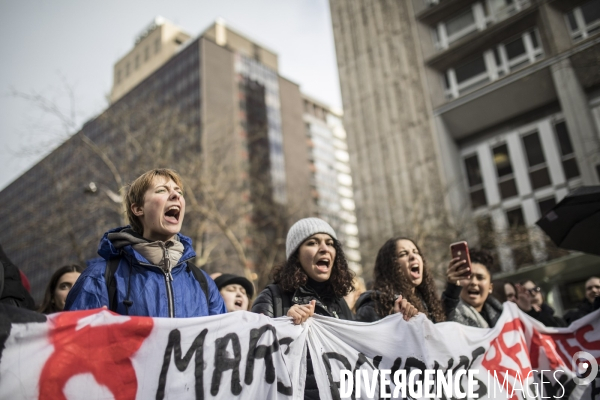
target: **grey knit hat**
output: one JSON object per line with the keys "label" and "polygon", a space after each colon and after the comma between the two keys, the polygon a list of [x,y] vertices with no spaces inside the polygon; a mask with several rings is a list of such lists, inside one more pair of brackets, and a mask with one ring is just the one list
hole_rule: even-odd
{"label": "grey knit hat", "polygon": [[336,234],[332,227],[328,223],[321,219],[317,218],[305,218],[296,222],[290,229],[287,235],[286,244],[286,259],[288,259],[301,244],[304,240],[313,235],[319,233],[324,233],[330,235],[333,239],[337,240]]}

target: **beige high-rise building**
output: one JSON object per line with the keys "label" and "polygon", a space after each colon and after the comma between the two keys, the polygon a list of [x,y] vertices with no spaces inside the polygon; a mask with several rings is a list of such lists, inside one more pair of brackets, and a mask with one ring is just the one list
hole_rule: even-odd
{"label": "beige high-rise building", "polygon": [[[369,0],[357,2],[330,0],[330,4],[344,108],[344,125],[347,131],[363,263],[371,266],[376,252],[386,239],[397,234],[416,237],[427,253],[446,252],[452,234],[457,239],[468,239],[471,245],[495,249],[500,268],[496,276],[516,280],[532,278],[549,290],[559,309],[561,301],[568,307],[575,301],[564,294],[600,265],[596,257],[571,254],[557,259],[534,223],[572,189],[582,185],[597,185],[600,181],[600,0]],[[512,244],[506,233],[517,228],[524,235]]]}
{"label": "beige high-rise building", "polygon": [[113,85],[110,97],[111,104],[115,102],[155,71],[174,55],[185,41],[190,40],[191,36],[167,20],[159,16],[137,36],[134,48],[113,65]]}

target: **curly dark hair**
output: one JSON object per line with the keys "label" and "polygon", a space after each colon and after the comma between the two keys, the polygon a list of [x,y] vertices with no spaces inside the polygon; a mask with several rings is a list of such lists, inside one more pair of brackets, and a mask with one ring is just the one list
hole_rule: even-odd
{"label": "curly dark hair", "polygon": [[[274,283],[280,286],[283,291],[290,292],[294,291],[299,287],[307,284],[308,276],[302,267],[299,258],[299,247],[289,258],[286,262],[274,268],[272,273]],[[334,246],[336,254],[330,278],[327,282],[329,283],[329,290],[333,293],[335,297],[340,298],[346,295],[354,289],[352,283],[354,276],[354,272],[349,269],[346,257],[340,242],[334,239]]]}
{"label": "curly dark hair", "polygon": [[491,270],[494,264],[494,259],[491,253],[487,251],[483,250],[476,250],[474,249],[469,251],[469,254],[471,263],[478,263],[484,265],[491,277],[490,269]]}
{"label": "curly dark hair", "polygon": [[71,265],[66,265],[56,270],[51,277],[51,278],[47,285],[42,303],[38,309],[38,311],[42,313],[47,314],[63,311],[62,309],[57,309],[54,298],[54,293],[58,284],[58,282],[63,275],[74,272],[82,273],[83,269],[81,266],[74,264]]}
{"label": "curly dark hair", "polygon": [[[437,294],[434,280],[420,249],[414,241],[405,237],[395,237],[390,239],[382,246],[378,252],[374,269],[374,292],[373,297],[377,314],[382,318],[392,313],[395,299],[395,295],[401,294],[405,299],[435,322],[445,321],[445,315],[441,301]],[[397,260],[397,244],[398,240],[407,240],[413,243],[423,258],[423,279],[419,286],[413,287],[409,279],[405,276],[405,272],[398,267]]]}

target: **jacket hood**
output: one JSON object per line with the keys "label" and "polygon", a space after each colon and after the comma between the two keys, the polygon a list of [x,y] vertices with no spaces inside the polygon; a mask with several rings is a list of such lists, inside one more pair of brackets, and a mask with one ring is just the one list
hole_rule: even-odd
{"label": "jacket hood", "polygon": [[[100,242],[98,250],[99,255],[106,260],[117,257],[124,251],[132,256],[140,262],[148,263],[149,262],[131,247],[133,244],[149,243],[149,241],[136,232],[128,224],[128,226],[111,229],[104,234]],[[183,254],[179,263],[186,261],[196,256],[193,248],[191,239],[179,233],[178,232],[177,237],[184,247]]]}

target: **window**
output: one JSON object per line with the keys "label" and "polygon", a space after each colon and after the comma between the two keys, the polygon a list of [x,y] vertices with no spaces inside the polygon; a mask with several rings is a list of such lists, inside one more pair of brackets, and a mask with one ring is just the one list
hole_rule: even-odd
{"label": "window", "polygon": [[495,165],[498,178],[498,182],[501,198],[505,199],[513,197],[518,194],[507,145],[503,144],[493,149],[493,160]]}
{"label": "window", "polygon": [[457,97],[490,81],[483,55],[478,57],[468,62],[448,71],[446,80],[447,90],[447,97]]}
{"label": "window", "polygon": [[500,62],[497,61],[498,69],[506,73],[512,72],[521,67],[532,63],[543,55],[542,50],[539,45],[537,30],[526,32],[526,33],[505,43],[498,46],[500,58]]}
{"label": "window", "polygon": [[487,205],[486,195],[484,190],[480,167],[477,155],[473,155],[464,159],[464,161],[467,177],[469,188],[471,203],[473,209]]}
{"label": "window", "polygon": [[479,239],[479,247],[484,250],[495,252],[496,247],[495,238],[495,233],[492,221],[490,215],[483,215],[485,216],[478,217],[476,221],[477,228]]}
{"label": "window", "polygon": [[551,198],[540,200],[537,202],[540,213],[540,217],[541,215],[542,217],[548,213],[556,204],[556,200],[553,196]]}
{"label": "window", "polygon": [[160,51],[161,47],[161,42],[160,38],[157,38],[154,43],[154,49],[155,53],[158,53]]}
{"label": "window", "polygon": [[533,189],[537,189],[551,185],[551,182],[546,161],[538,133],[537,131],[522,137],[523,146],[527,157],[529,178]]}
{"label": "window", "polygon": [[451,98],[456,98],[463,94],[491,81],[497,80],[502,76],[534,62],[543,56],[543,51],[539,44],[538,33],[535,29],[524,33],[482,53],[469,61],[447,70],[444,76],[444,82],[446,89],[446,97]]}
{"label": "window", "polygon": [[482,8],[481,3],[477,2],[467,8],[460,11],[448,19],[438,24],[434,32],[436,36],[436,45],[438,49],[444,49],[448,48],[450,44],[467,35],[472,32],[485,28],[485,20]]}
{"label": "window", "polygon": [[521,208],[519,207],[517,208],[506,212],[507,219],[508,221],[509,227],[513,228],[524,227],[525,225],[525,221],[523,213]]}
{"label": "window", "polygon": [[562,121],[555,124],[554,127],[560,149],[562,165],[565,176],[567,180],[581,176],[580,174],[570,138],[568,132],[566,122]]}
{"label": "window", "polygon": [[148,46],[146,46],[144,50],[144,61],[147,61],[149,59],[150,55],[150,50]]}
{"label": "window", "polygon": [[573,40],[576,41],[585,39],[591,35],[600,32],[600,0],[591,0],[587,2],[567,13],[566,17],[568,25],[570,29]]}
{"label": "window", "polygon": [[130,70],[130,64],[128,63],[126,63],[125,70],[125,75],[126,77],[129,76]]}
{"label": "window", "polygon": [[115,78],[116,84],[120,83],[121,79],[121,71],[119,68],[116,72],[116,74]]}
{"label": "window", "polygon": [[134,61],[134,69],[137,69],[139,66],[139,55],[136,55]]}
{"label": "window", "polygon": [[506,211],[506,215],[510,230],[509,241],[513,252],[513,256],[516,268],[526,265],[529,265],[534,263],[529,240],[529,234],[521,207],[518,207],[514,209]]}

